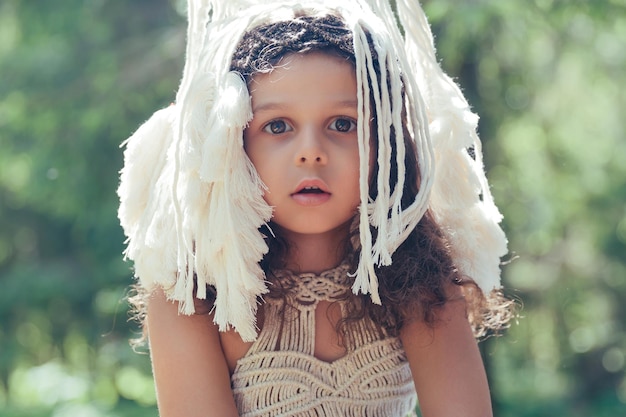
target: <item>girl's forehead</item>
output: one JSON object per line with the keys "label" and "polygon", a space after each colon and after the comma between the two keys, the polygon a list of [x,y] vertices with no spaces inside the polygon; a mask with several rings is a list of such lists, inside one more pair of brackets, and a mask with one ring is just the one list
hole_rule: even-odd
{"label": "girl's forehead", "polygon": [[335,107],[339,105],[346,107],[356,107],[357,100],[355,68],[348,62],[333,55],[319,52],[311,52],[304,54],[290,54],[269,73],[257,74],[250,83],[249,88],[252,98],[253,111],[288,103],[306,103],[310,105],[321,102],[331,103]]}
{"label": "girl's forehead", "polygon": [[281,76],[276,74],[276,70],[302,70],[309,66],[321,67],[326,70],[324,76],[329,70],[337,65],[347,68],[350,73],[355,74],[356,70],[355,64],[350,60],[331,51],[323,50],[313,50],[302,52],[289,52],[279,58],[275,64],[270,67],[267,71],[260,71],[252,75],[251,82],[257,82],[259,77],[266,75],[273,75],[270,78]]}

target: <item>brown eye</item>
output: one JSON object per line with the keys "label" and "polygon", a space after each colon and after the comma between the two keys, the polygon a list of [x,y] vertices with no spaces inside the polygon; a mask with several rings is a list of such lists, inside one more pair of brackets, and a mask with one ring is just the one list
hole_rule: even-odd
{"label": "brown eye", "polygon": [[352,131],[356,129],[356,125],[355,121],[349,118],[336,118],[331,124],[329,128],[336,131],[343,133],[347,133]]}
{"label": "brown eye", "polygon": [[292,130],[291,128],[285,121],[281,120],[274,120],[265,125],[263,129],[264,132],[277,135],[277,134],[281,134]]}

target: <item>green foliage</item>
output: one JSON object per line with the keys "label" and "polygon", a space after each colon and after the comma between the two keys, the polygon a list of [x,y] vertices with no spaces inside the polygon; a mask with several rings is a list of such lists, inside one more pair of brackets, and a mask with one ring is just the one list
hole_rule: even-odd
{"label": "green foliage", "polygon": [[503,270],[505,283],[523,303],[522,316],[503,339],[489,340],[486,349],[498,416],[611,416],[623,414],[626,407],[626,381],[624,374],[626,353],[625,310],[622,302],[626,297],[626,163],[626,124],[622,115],[626,100],[622,86],[626,84],[626,3],[618,1],[568,1],[546,0],[499,2],[486,1],[460,2],[433,0],[427,4],[437,32],[442,63],[452,73],[457,75],[481,118],[481,130],[493,192],[505,216],[504,224],[510,239],[509,247],[516,259]]}
{"label": "green foliage", "polygon": [[[138,0],[130,2],[68,0],[64,2],[4,0],[0,5],[0,248],[0,416],[147,416],[156,414],[148,357],[134,353],[127,342],[137,330],[129,323],[125,296],[131,280],[130,266],[122,261],[123,237],[115,215],[117,175],[122,163],[119,145],[151,112],[173,100],[183,63],[185,19],[176,11],[181,1]],[[498,416],[617,416],[626,409],[626,309],[622,300],[626,299],[626,126],[622,114],[626,104],[626,3],[622,0],[575,1],[555,0],[469,1],[431,0],[423,2],[433,25],[442,65],[458,80],[481,118],[481,130],[493,192],[502,210],[514,260],[504,268],[504,283],[523,304],[519,321],[504,337],[487,340],[483,345]]]}
{"label": "green foliage", "polygon": [[137,1],[131,3],[69,0],[60,4],[56,2],[7,0],[0,4],[0,134],[0,277],[2,288],[0,295],[0,403],[1,415],[50,415],[52,409],[55,416],[105,416],[140,415],[142,406],[148,415],[155,415],[155,401],[148,356],[133,353],[127,340],[132,337],[125,297],[130,282],[131,268],[122,261],[123,237],[116,216],[117,173],[122,163],[119,144],[156,108],[170,104],[181,72],[184,43],[184,20],[167,2]]}

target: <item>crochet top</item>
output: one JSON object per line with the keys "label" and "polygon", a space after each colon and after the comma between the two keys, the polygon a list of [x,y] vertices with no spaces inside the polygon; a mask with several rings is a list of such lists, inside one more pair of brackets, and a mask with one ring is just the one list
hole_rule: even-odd
{"label": "crochet top", "polygon": [[412,376],[399,338],[387,336],[383,330],[368,320],[361,320],[349,340],[344,341],[348,354],[330,363],[314,357],[315,335],[315,309],[319,301],[338,302],[344,315],[347,303],[341,299],[350,289],[349,267],[345,264],[318,275],[309,273],[296,276],[287,272],[279,273],[276,278],[279,284],[289,289],[286,307],[284,299],[267,297],[264,304],[264,322],[258,337],[244,357],[239,360],[231,379],[234,396],[240,416],[334,416],[404,417],[412,414],[416,404],[416,396]]}

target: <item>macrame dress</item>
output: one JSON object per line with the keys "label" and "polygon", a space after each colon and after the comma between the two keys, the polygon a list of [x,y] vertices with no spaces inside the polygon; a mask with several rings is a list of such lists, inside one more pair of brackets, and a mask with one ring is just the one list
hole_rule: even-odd
{"label": "macrame dress", "polygon": [[361,320],[346,342],[347,354],[331,363],[320,360],[314,356],[315,336],[315,309],[320,301],[338,302],[344,315],[347,304],[340,299],[350,290],[350,278],[346,264],[317,275],[309,273],[295,276],[287,272],[279,273],[275,280],[289,289],[286,308],[283,299],[267,297],[264,304],[264,323],[258,337],[244,357],[239,360],[231,379],[234,396],[240,416],[250,417],[255,416],[316,416],[403,417],[412,414],[416,404],[416,395],[412,377],[405,353],[398,337],[387,337],[385,332],[368,320]]}

